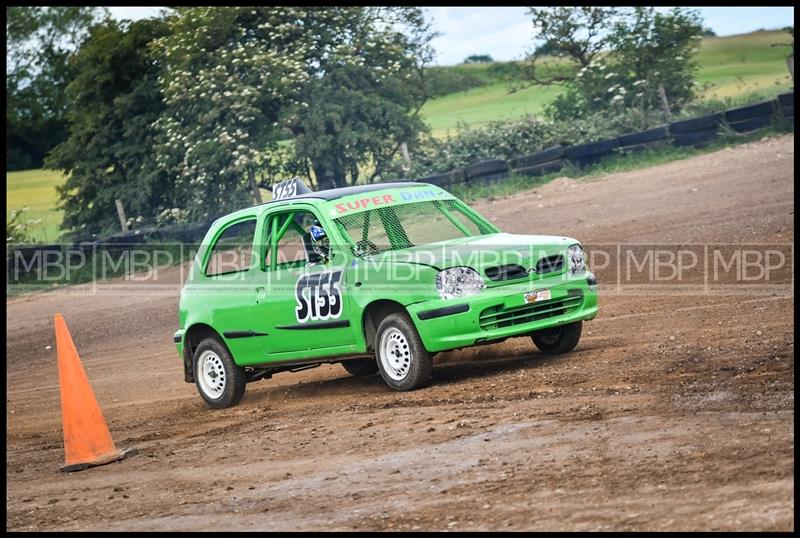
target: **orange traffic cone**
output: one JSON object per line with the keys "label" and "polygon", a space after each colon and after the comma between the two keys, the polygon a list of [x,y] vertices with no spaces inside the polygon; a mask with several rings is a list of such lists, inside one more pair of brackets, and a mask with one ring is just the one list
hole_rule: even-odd
{"label": "orange traffic cone", "polygon": [[123,459],[128,455],[134,454],[136,449],[118,450],[111,437],[106,423],[95,397],[66,324],[61,314],[55,314],[55,329],[61,397],[65,454],[65,465],[59,468],[64,472],[77,471]]}

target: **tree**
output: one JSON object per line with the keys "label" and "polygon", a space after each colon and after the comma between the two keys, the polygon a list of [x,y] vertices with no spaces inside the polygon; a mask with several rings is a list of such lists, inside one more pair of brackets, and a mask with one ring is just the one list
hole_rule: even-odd
{"label": "tree", "polygon": [[634,89],[633,85],[639,82],[632,95],[639,98],[637,104],[644,108],[663,108],[668,120],[672,112],[671,108],[680,108],[694,98],[694,82],[697,66],[692,59],[699,49],[703,28],[699,12],[675,7],[667,12],[657,12],[654,8],[636,7],[628,16],[617,22],[609,38],[617,71],[621,74],[620,84],[629,83],[628,90]]}
{"label": "tree", "polygon": [[296,156],[311,163],[320,190],[355,184],[364,168],[372,168],[366,180],[370,182],[381,176],[403,142],[413,142],[426,127],[417,114],[427,98],[423,68],[432,60],[433,52],[429,44],[433,36],[419,8],[355,7],[349,9],[346,26],[330,36],[347,36],[337,46],[353,58],[322,54],[310,64],[309,81],[301,93],[302,106],[296,107],[289,117],[288,125],[295,137]]}
{"label": "tree", "polygon": [[490,63],[494,61],[490,55],[487,54],[483,55],[473,55],[469,56],[465,59],[463,63],[467,64],[478,63]]}
{"label": "tree", "polygon": [[67,137],[64,115],[67,106],[65,92],[70,76],[68,57],[75,50],[86,35],[88,27],[97,20],[107,15],[107,9],[98,7],[53,7],[11,6],[7,9],[7,76],[6,80],[7,102],[7,170],[39,167],[48,151]]}
{"label": "tree", "polygon": [[[419,101],[421,92],[402,78],[422,77],[421,65],[427,40],[423,15],[418,8],[358,7],[302,8],[298,7],[214,8],[178,8],[169,21],[170,33],[153,46],[165,69],[160,79],[167,109],[157,125],[160,138],[157,147],[158,162],[176,178],[176,191],[181,203],[194,217],[207,217],[245,204],[250,196],[260,202],[257,176],[269,163],[276,141],[285,136],[284,127],[301,140],[296,145],[299,160],[311,160],[320,186],[340,185],[358,175],[358,166],[370,158],[377,166],[419,122],[404,115]],[[396,100],[392,104],[385,101],[388,96]],[[376,129],[370,138],[363,134]],[[408,25],[407,33],[397,30]]]}
{"label": "tree", "polygon": [[793,82],[794,78],[794,56],[793,54],[794,30],[793,26],[789,27],[784,27],[782,30],[788,33],[791,38],[791,43],[775,43],[771,45],[772,47],[779,46],[789,46],[792,50],[788,57],[787,55],[786,61],[787,67]]}
{"label": "tree", "polygon": [[[619,10],[614,8],[598,7],[533,7],[528,10],[538,39],[544,43],[526,57],[524,77],[528,82],[545,85],[570,83],[580,68],[586,68],[608,45],[608,30],[619,18]],[[526,86],[516,84],[511,87],[512,91]]]}
{"label": "tree", "polygon": [[151,126],[165,109],[157,82],[159,68],[149,55],[148,47],[156,38],[163,37],[169,29],[162,19],[146,19],[137,22],[122,24],[109,20],[92,28],[88,38],[71,61],[75,75],[66,92],[69,102],[66,117],[69,127],[69,137],[53,150],[46,163],[47,167],[59,169],[69,176],[65,184],[59,187],[60,208],[64,210],[63,229],[78,233],[105,233],[119,230],[114,200],[118,197],[124,201],[126,212],[132,219],[150,223],[155,222],[159,212],[174,207],[171,180],[155,161]]}
{"label": "tree", "polygon": [[[538,84],[562,84],[566,89],[545,109],[551,119],[563,121],[599,112],[620,112],[626,108],[634,107],[646,114],[653,110],[661,110],[667,118],[693,98],[696,66],[692,59],[697,51],[703,27],[697,11],[674,8],[666,12],[658,12],[652,8],[637,7],[624,9],[580,8],[532,8],[534,23],[542,32],[541,36],[551,49],[550,70],[545,72],[535,69],[528,79]],[[539,55],[534,54],[528,62],[535,66]]]}

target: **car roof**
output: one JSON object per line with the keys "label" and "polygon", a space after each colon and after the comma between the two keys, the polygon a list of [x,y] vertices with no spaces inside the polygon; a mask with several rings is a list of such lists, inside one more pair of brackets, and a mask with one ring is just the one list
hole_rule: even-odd
{"label": "car roof", "polygon": [[241,209],[218,217],[212,222],[211,226],[218,224],[223,220],[226,222],[233,219],[245,216],[254,216],[253,210],[260,207],[275,204],[289,204],[296,201],[319,200],[329,201],[338,199],[347,196],[395,188],[418,187],[429,187],[434,186],[428,183],[409,181],[397,181],[365,185],[361,185],[313,192],[276,200],[272,200]]}
{"label": "car roof", "polygon": [[278,200],[264,202],[262,205],[281,202],[288,202],[297,200],[318,199],[329,201],[352,195],[394,188],[429,186],[429,184],[425,183],[409,181],[399,181],[397,182],[392,182],[362,185],[332,189],[312,192]]}

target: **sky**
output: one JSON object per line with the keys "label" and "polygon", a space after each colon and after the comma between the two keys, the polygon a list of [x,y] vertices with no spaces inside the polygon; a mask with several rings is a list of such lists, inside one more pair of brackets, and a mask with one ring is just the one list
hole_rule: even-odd
{"label": "sky", "polygon": [[[437,51],[436,65],[450,65],[462,62],[467,57],[474,54],[488,54],[495,60],[504,61],[522,58],[535,42],[533,29],[525,7],[425,7],[434,30],[443,34],[432,42]],[[745,33],[761,29],[776,29],[794,25],[794,7],[707,7],[698,9],[706,25],[721,36]],[[127,18],[134,20],[157,15],[160,8],[152,7],[109,7],[112,16],[118,19]]]}

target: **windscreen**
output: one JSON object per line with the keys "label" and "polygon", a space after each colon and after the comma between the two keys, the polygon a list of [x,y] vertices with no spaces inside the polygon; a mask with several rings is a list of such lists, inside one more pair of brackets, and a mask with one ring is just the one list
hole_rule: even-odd
{"label": "windscreen", "polygon": [[343,233],[351,238],[355,245],[354,254],[361,256],[370,255],[389,250],[397,250],[425,244],[472,236],[478,236],[497,232],[490,224],[470,214],[469,210],[458,199],[411,202],[406,204],[381,207],[333,219]]}

